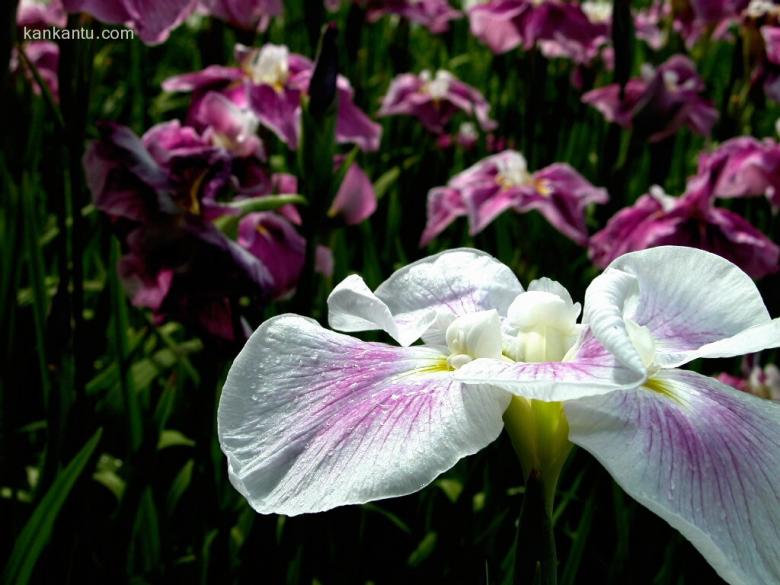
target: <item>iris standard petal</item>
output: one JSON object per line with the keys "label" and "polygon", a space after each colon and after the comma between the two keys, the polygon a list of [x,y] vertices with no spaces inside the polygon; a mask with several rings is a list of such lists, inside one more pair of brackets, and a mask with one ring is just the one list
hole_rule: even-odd
{"label": "iris standard petal", "polygon": [[500,360],[478,359],[459,368],[454,374],[456,379],[468,384],[489,383],[514,395],[545,401],[562,401],[603,394],[623,389],[635,387],[643,381],[642,374],[622,365],[589,332],[585,332],[578,344],[562,362],[512,362]]}
{"label": "iris standard petal", "polygon": [[755,585],[780,582],[780,405],[735,390],[711,378],[680,370],[661,371],[646,387],[569,402],[565,407],[570,429],[569,439],[587,450],[601,462],[626,492],[682,533],[725,580],[732,584]]}
{"label": "iris standard petal", "polygon": [[[586,292],[585,318],[598,338],[625,363],[633,367],[636,361],[627,345],[628,337],[621,323],[623,318],[629,318],[639,325],[647,327],[656,344],[655,364],[661,367],[674,367],[706,354],[705,347],[710,346],[713,356],[739,355],[774,345],[777,334],[760,294],[751,278],[735,265],[721,257],[702,250],[676,246],[663,246],[623,255],[610,264],[605,273],[595,279]],[[766,343],[743,332],[756,327],[753,331],[766,333]],[[729,343],[721,342],[731,338]]]}
{"label": "iris standard petal", "polygon": [[384,330],[403,345],[408,345],[421,337],[430,343],[445,345],[445,330],[456,317],[470,313],[494,309],[504,316],[510,304],[523,289],[513,272],[506,266],[488,254],[477,250],[464,248],[447,251],[425,258],[398,270],[372,293],[359,277],[350,277],[334,289],[328,300],[330,327],[344,331]]}
{"label": "iris standard petal", "polygon": [[294,515],[407,494],[421,489],[463,457],[485,447],[501,433],[503,412],[511,399],[507,393],[486,387],[463,387],[453,379],[442,354],[426,347],[402,348],[366,342],[321,328],[315,321],[295,315],[282,315],[266,322],[255,332],[233,364],[222,392],[218,413],[219,441],[227,457],[230,480],[258,512]]}

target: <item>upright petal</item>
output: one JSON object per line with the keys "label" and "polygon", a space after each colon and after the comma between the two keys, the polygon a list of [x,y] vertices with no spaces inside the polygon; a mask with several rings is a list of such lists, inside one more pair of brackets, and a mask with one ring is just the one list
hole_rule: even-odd
{"label": "upright petal", "polygon": [[661,367],[675,367],[698,357],[722,357],[742,354],[780,345],[780,321],[771,319],[758,290],[752,280],[735,265],[719,256],[698,249],[673,246],[662,246],[624,255],[613,262],[602,275],[596,278],[586,291],[585,318],[597,337],[627,365],[639,367],[638,354],[633,355],[623,319],[628,318],[637,324],[648,328],[656,343],[655,363]]}
{"label": "upright petal", "polygon": [[381,328],[403,345],[409,345],[421,336],[430,343],[445,345],[445,330],[456,317],[470,313],[494,309],[504,316],[511,302],[524,290],[511,270],[488,254],[477,250],[463,248],[448,251],[422,259],[397,271],[372,293],[359,277],[350,277],[336,287],[328,298],[330,327],[344,331],[362,331]]}
{"label": "upright petal", "polygon": [[294,515],[407,494],[421,489],[463,457],[477,451],[496,439],[502,428],[502,416],[510,396],[496,389],[460,386],[441,365],[445,357],[428,347],[401,348],[365,342],[323,329],[316,322],[296,315],[281,315],[261,325],[235,360],[223,389],[218,412],[219,440],[227,458],[231,482],[258,512]]}
{"label": "upright petal", "polygon": [[733,584],[755,585],[780,582],[780,491],[777,481],[780,476],[780,405],[735,390],[713,379],[691,372],[673,370],[660,373],[647,387],[569,402],[565,406],[570,429],[569,439],[594,455],[626,492],[682,533],[726,581]]}

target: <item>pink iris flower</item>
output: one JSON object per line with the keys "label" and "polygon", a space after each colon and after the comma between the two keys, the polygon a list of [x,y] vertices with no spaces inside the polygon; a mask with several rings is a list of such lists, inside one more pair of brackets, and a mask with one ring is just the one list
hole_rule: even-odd
{"label": "pink iris flower", "polygon": [[461,81],[448,71],[439,70],[434,73],[424,69],[419,75],[410,73],[400,75],[394,79],[382,101],[379,116],[404,115],[415,116],[428,131],[437,134],[443,133],[447,124],[458,111],[474,116],[482,129],[486,131],[494,130],[498,125],[489,117],[490,105],[478,90]]}
{"label": "pink iris flower", "polygon": [[588,235],[584,216],[586,207],[592,203],[604,203],[609,199],[606,190],[594,186],[568,165],[561,163],[551,165],[533,173],[529,172],[524,157],[516,151],[508,150],[487,158],[452,178],[446,186],[432,189],[428,195],[428,217],[426,226],[421,238],[421,245],[427,244],[459,216],[468,216],[471,235],[480,232],[499,215],[509,209],[522,213],[535,209],[544,215],[547,220],[563,234],[581,245],[587,245]]}
{"label": "pink iris flower", "polygon": [[[167,91],[186,91],[194,93],[190,116],[197,120],[197,113],[201,99],[209,92],[218,92],[230,100],[238,107],[251,109],[257,117],[261,125],[267,128],[292,149],[296,149],[299,143],[301,128],[301,98],[308,90],[314,67],[313,63],[305,57],[290,52],[285,46],[267,44],[258,49],[252,49],[239,45],[236,51],[239,67],[210,66],[199,72],[176,76],[165,81],[162,87]],[[353,103],[353,91],[346,77],[339,76],[337,81],[338,99],[338,114],[336,128],[336,140],[341,143],[352,143],[367,151],[378,150],[381,136],[381,128]]]}
{"label": "pink iris flower", "polygon": [[249,30],[265,30],[271,18],[282,14],[283,8],[282,0],[200,0],[200,6],[210,15],[239,28]]}
{"label": "pink iris flower", "polygon": [[651,142],[657,142],[674,134],[680,127],[685,126],[700,134],[708,135],[719,114],[710,101],[701,96],[705,88],[703,80],[699,77],[691,60],[681,55],[674,55],[656,69],[648,65],[643,68],[642,76],[628,81],[622,96],[620,84],[613,84],[592,90],[582,97],[583,102],[594,107],[602,113],[607,120],[626,128],[635,128],[648,135]]}
{"label": "pink iris flower", "polygon": [[712,252],[728,259],[754,278],[760,278],[779,270],[780,248],[745,219],[732,211],[714,206],[712,198],[704,191],[691,191],[678,198],[667,195],[658,187],[653,187],[649,193],[639,198],[635,204],[620,211],[610,219],[605,228],[591,237],[589,253],[596,266],[604,267],[621,255],[632,251],[670,244],[695,247]]}
{"label": "pink iris flower", "polygon": [[197,6],[197,0],[62,0],[62,4],[68,12],[81,12],[89,14],[101,22],[112,24],[126,24],[135,30],[142,41],[148,44],[158,44],[164,42],[168,37],[171,31],[178,26],[193,13]]}
{"label": "pink iris flower", "polygon": [[738,376],[726,373],[722,373],[717,376],[718,380],[737,389],[765,399],[780,401],[780,370],[774,363],[762,367],[758,361],[758,354],[745,356],[742,362],[742,374]]}
{"label": "pink iris flower", "polygon": [[503,53],[521,46],[527,51],[538,45],[548,57],[567,57],[581,64],[590,63],[608,39],[608,23],[590,20],[579,4],[558,0],[550,0],[539,2],[531,0],[491,0],[472,5],[468,10],[471,32],[495,53]]}
{"label": "pink iris flower", "polygon": [[775,208],[780,208],[780,145],[773,139],[758,140],[752,137],[744,136],[728,140],[712,151],[703,153],[699,157],[697,174],[688,180],[688,191],[703,192],[713,197],[726,198],[757,196],[765,196]]}
{"label": "pink iris flower", "polygon": [[461,13],[453,8],[447,0],[366,0],[364,3],[367,10],[367,16],[370,21],[374,21],[387,14],[395,14],[421,25],[435,34],[448,32],[450,21],[463,17]]}

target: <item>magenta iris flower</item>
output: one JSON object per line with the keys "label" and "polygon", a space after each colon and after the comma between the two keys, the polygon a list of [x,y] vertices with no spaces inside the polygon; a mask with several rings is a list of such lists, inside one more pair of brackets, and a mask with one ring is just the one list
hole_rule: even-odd
{"label": "magenta iris flower", "polygon": [[450,21],[461,18],[462,14],[453,8],[447,0],[367,0],[362,3],[366,6],[368,20],[376,20],[387,14],[395,14],[421,25],[428,29],[435,34],[443,33],[449,30]]}
{"label": "magenta iris flower", "polygon": [[[237,312],[238,297],[245,295],[261,301],[270,297],[274,288],[274,276],[259,259],[218,230],[212,220],[233,213],[223,199],[242,187],[233,171],[234,155],[189,128],[174,121],[154,126],[140,139],[125,127],[107,124],[102,127],[103,137],[89,146],[84,162],[87,180],[97,208],[108,215],[123,243],[123,254],[118,268],[119,274],[135,305],[151,309],[158,320],[175,319],[189,324],[208,335],[229,341],[244,339],[244,331]],[[266,184],[269,178],[257,174]],[[246,185],[251,192],[258,185]]]}
{"label": "magenta iris flower", "polygon": [[149,44],[156,44],[164,42],[168,37],[171,31],[179,25],[194,12],[197,6],[197,0],[61,0],[67,12],[83,12],[89,14],[99,21],[111,24],[125,24],[132,27],[137,33],[141,40]]}
{"label": "magenta iris flower", "polygon": [[424,69],[419,75],[408,73],[400,75],[393,80],[383,99],[381,108],[379,112],[379,116],[404,115],[415,116],[427,130],[436,134],[443,133],[447,124],[458,111],[474,117],[485,132],[496,128],[496,122],[489,117],[490,106],[481,93],[476,89],[461,81],[448,71],[439,70],[434,73]]}
{"label": "magenta iris flower", "polygon": [[[197,111],[204,96],[210,92],[218,92],[234,103],[238,108],[251,108],[260,123],[291,148],[296,149],[300,139],[301,96],[307,92],[313,71],[314,64],[305,57],[292,53],[284,46],[267,44],[257,50],[238,45],[236,52],[239,67],[210,66],[201,71],[177,76],[164,81],[163,87],[168,91],[183,91],[194,92],[190,115],[197,121]],[[339,76],[337,81],[338,97],[338,113],[336,129],[336,140],[341,143],[352,143],[367,151],[379,149],[382,128],[354,104],[352,87],[345,77]]]}
{"label": "magenta iris flower", "polygon": [[265,29],[271,17],[282,15],[283,7],[282,0],[200,0],[200,6],[212,16],[227,22],[236,27],[248,30]]}
{"label": "magenta iris flower", "polygon": [[471,32],[495,53],[503,53],[518,47],[529,50],[538,45],[544,53],[551,57],[567,57],[578,63],[588,63],[597,55],[601,46],[608,41],[608,25],[604,22],[595,22],[589,19],[579,4],[556,0],[537,2],[530,0],[491,0],[472,5],[468,10]]}
{"label": "magenta iris flower", "polygon": [[722,373],[717,376],[718,380],[737,389],[765,399],[780,401],[780,369],[774,364],[761,365],[758,358],[760,354],[751,354],[742,359],[742,373],[738,376],[726,373]]}
{"label": "magenta iris flower", "polygon": [[752,137],[745,136],[730,139],[712,151],[703,153],[699,156],[697,174],[688,180],[688,191],[704,192],[714,197],[727,198],[758,196],[765,196],[775,208],[780,208],[780,145],[773,139],[758,140]]}
{"label": "magenta iris flower", "polygon": [[641,77],[628,80],[623,97],[618,83],[592,90],[584,95],[582,100],[600,111],[607,120],[626,128],[636,128],[649,136],[649,141],[656,142],[673,135],[680,127],[685,126],[700,134],[708,135],[718,116],[718,112],[709,100],[702,97],[705,88],[703,80],[699,77],[691,60],[681,55],[675,55],[657,68],[645,66]]}
{"label": "magenta iris flower", "polygon": [[759,278],[778,271],[780,258],[780,248],[745,219],[732,211],[714,206],[712,197],[703,191],[690,192],[679,198],[668,196],[657,186],[647,194],[640,197],[634,205],[620,211],[609,220],[606,227],[590,238],[590,255],[597,266],[604,267],[624,253],[669,244],[695,247],[712,252],[728,259],[754,278]]}
{"label": "magenta iris flower", "polygon": [[453,177],[446,186],[433,189],[428,193],[428,215],[427,224],[421,238],[421,245],[425,245],[438,235],[458,216],[468,216],[471,234],[479,233],[500,214],[509,209],[522,213],[535,209],[542,213],[548,221],[562,233],[579,244],[587,245],[588,237],[584,214],[587,206],[592,203],[605,203],[608,199],[607,191],[594,186],[567,164],[557,163],[533,173],[529,172],[524,156],[517,152],[509,150],[491,156]]}
{"label": "magenta iris flower", "polygon": [[[26,56],[38,72],[55,100],[59,100],[59,66],[60,52],[59,47],[55,42],[47,41],[29,41],[21,44]],[[45,29],[51,27],[65,27],[68,17],[59,1],[53,1],[47,4],[43,4],[29,0],[22,0],[19,4],[17,10],[16,23],[19,30],[28,29]],[[17,49],[13,49],[10,67],[12,73],[23,72],[32,85],[35,92],[39,94],[40,90],[31,72],[27,71],[18,54]]]}
{"label": "magenta iris flower", "polygon": [[[680,367],[697,358],[727,357],[780,346],[780,319],[772,320],[753,281],[735,266],[717,255],[689,248],[663,247],[621,256],[587,287],[583,320],[578,323],[581,307],[560,284],[544,277],[523,288],[508,268],[485,253],[467,249],[447,251],[402,268],[372,292],[358,275],[351,275],[335,288],[328,300],[330,330],[303,316],[287,314],[271,318],[258,328],[234,362],[221,393],[218,414],[218,433],[232,483],[257,512],[296,515],[414,493],[462,459],[492,443],[517,411],[541,404],[560,421],[554,434],[563,442],[577,444],[597,458],[626,492],[681,532],[728,583],[771,583],[780,579],[780,501],[775,480],[780,472],[780,407]],[[385,330],[399,345],[367,342],[340,332]]]}
{"label": "magenta iris flower", "polygon": [[680,33],[688,47],[692,47],[703,35],[708,35],[715,39],[725,38],[729,33],[729,29],[732,24],[738,21],[751,0],[683,0],[685,1],[671,3],[675,29]]}

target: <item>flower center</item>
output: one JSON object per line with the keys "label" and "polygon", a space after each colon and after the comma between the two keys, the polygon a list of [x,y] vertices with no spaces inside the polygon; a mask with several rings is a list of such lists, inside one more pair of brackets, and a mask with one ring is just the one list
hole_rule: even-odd
{"label": "flower center", "polygon": [[227,131],[214,131],[211,138],[213,144],[230,152],[240,152],[244,144],[257,134],[259,123],[258,119],[251,110],[247,110],[235,108],[233,115],[234,126]]}
{"label": "flower center", "polygon": [[445,98],[448,94],[453,77],[448,71],[442,70],[437,70],[434,77],[429,70],[423,70],[420,74],[423,84],[421,91],[428,94],[435,100],[440,100]]}
{"label": "flower center", "polygon": [[450,355],[447,360],[448,366],[454,370],[477,358],[487,358],[500,359],[502,351],[502,342],[501,323],[497,311],[489,310],[460,316],[453,321],[446,330],[445,337]]}
{"label": "flower center", "polygon": [[273,86],[278,92],[283,88],[289,76],[289,52],[287,47],[270,44],[267,44],[255,53],[254,57],[250,61],[248,73],[253,82],[257,84],[267,84]]}
{"label": "flower center", "polygon": [[612,17],[612,3],[610,2],[587,0],[581,4],[581,8],[590,21],[594,23],[605,23],[610,21]]}
{"label": "flower center", "polygon": [[497,183],[502,187],[506,189],[528,185],[533,183],[533,176],[529,173],[525,158],[520,154],[516,152],[509,152],[504,156],[497,159],[496,164],[498,172],[496,178]]}
{"label": "flower center", "polygon": [[563,361],[567,353],[575,343],[581,328],[576,322],[580,312],[580,305],[573,303],[567,291],[557,283],[548,279],[542,279],[533,283],[527,292],[520,294],[508,309],[503,351],[506,356],[516,361],[535,362]]}
{"label": "flower center", "polygon": [[758,19],[768,15],[775,16],[780,16],[780,7],[772,2],[767,0],[751,0],[744,12],[749,18]]}

